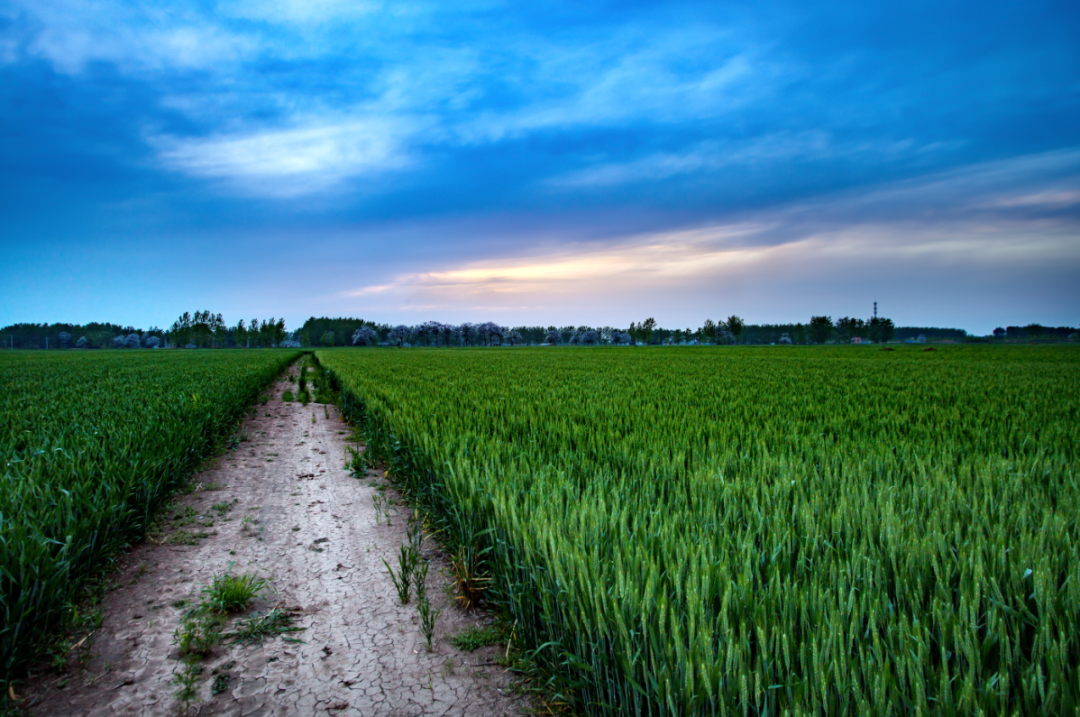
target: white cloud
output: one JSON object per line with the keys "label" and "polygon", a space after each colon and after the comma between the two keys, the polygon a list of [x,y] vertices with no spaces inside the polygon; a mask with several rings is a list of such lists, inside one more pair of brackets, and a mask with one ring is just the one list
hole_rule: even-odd
{"label": "white cloud", "polygon": [[[967,168],[817,200],[754,212],[741,222],[642,234],[626,234],[599,241],[573,240],[571,228],[560,242],[546,229],[546,245],[524,228],[506,231],[504,246],[533,248],[481,260],[436,261],[371,285],[339,293],[343,310],[390,312],[404,318],[423,307],[437,307],[444,316],[472,317],[480,308],[505,321],[591,321],[590,311],[602,310],[598,321],[626,321],[663,310],[685,317],[720,308],[760,320],[806,320],[810,311],[851,313],[853,296],[860,302],[885,301],[899,322],[952,321],[943,305],[968,317],[985,317],[988,306],[1037,305],[1026,297],[1046,294],[1074,304],[1078,293],[1061,278],[1075,274],[1080,262],[1076,219],[1064,216],[1049,220],[1027,209],[1074,206],[1080,196],[1073,186],[1074,173],[1055,180],[1046,176],[1051,166],[1063,171],[1079,161],[1076,154],[1052,153]],[[951,214],[922,211],[927,200],[940,195]],[[1025,191],[1004,191],[1016,181]],[[804,299],[811,296],[820,304],[808,308]]]}
{"label": "white cloud", "polygon": [[1003,196],[982,206],[1006,208],[1029,207],[1062,208],[1080,204],[1080,190],[1059,190],[1057,191],[1047,191],[1011,196]]}
{"label": "white cloud", "polygon": [[347,178],[374,174],[404,167],[409,161],[405,146],[406,138],[418,128],[411,121],[388,118],[363,118],[330,123],[312,122],[292,129],[263,131],[206,138],[183,139],[161,136],[151,138],[165,166],[196,176],[224,180],[245,193],[283,197],[303,195],[331,188]]}
{"label": "white cloud", "polygon": [[[616,125],[631,121],[674,122],[723,115],[772,90],[773,80],[782,70],[716,35],[703,36],[699,33],[674,32],[647,39],[616,37],[604,43],[576,46],[539,42],[516,49],[533,62],[528,74],[515,79],[524,86],[539,86],[546,91],[523,106],[502,112],[487,112],[458,126],[456,132],[464,142],[475,143],[495,141],[536,131],[591,125]],[[706,62],[695,73],[675,69],[680,60],[697,53],[703,58],[725,57]]]}
{"label": "white cloud", "polygon": [[822,132],[808,132],[797,134],[784,133],[770,135],[742,143],[703,142],[684,153],[659,153],[629,162],[603,164],[546,181],[549,186],[570,188],[599,187],[639,182],[652,182],[683,174],[720,169],[727,166],[756,164],[762,162],[796,158],[807,159],[833,155],[838,153],[828,135]]}
{"label": "white cloud", "polygon": [[255,52],[260,47],[256,38],[229,32],[212,19],[181,6],[176,7],[131,5],[105,0],[86,0],[78,2],[71,0],[15,0],[16,5],[34,20],[38,30],[26,51],[49,60],[60,71],[71,74],[81,72],[87,63],[99,61],[115,63],[130,72],[159,71],[171,69],[205,69],[236,61]]}
{"label": "white cloud", "polygon": [[382,3],[359,0],[233,0],[221,3],[218,10],[230,16],[286,24],[300,23],[305,24],[317,24],[350,20],[364,17],[379,11],[383,7]]}

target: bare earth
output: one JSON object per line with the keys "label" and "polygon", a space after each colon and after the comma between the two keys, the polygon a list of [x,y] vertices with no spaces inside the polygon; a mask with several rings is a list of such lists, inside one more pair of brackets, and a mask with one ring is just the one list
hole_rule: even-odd
{"label": "bare earth", "polygon": [[[427,586],[432,605],[441,609],[433,652],[427,651],[414,601],[401,606],[382,559],[394,566],[406,529],[405,511],[378,525],[374,501],[379,474],[358,480],[345,469],[347,428],[333,406],[284,404],[280,395],[297,384],[277,382],[270,391],[272,400],[245,421],[241,432],[249,437],[194,479],[205,488],[178,498],[157,544],[150,540],[132,550],[113,579],[120,584],[104,601],[104,625],[93,637],[91,656],[85,666],[31,681],[27,703],[33,715],[170,715],[184,712],[172,679],[183,668],[172,640],[184,608],[173,605],[183,599],[193,603],[215,574],[252,572],[268,579],[273,589],[251,606],[258,611],[277,606],[298,610],[296,643],[274,636],[258,646],[222,645],[205,662],[198,698],[188,711],[202,715],[347,715],[356,716],[481,715],[488,717],[525,714],[528,709],[501,667],[496,666],[497,646],[466,654],[450,645],[448,637],[485,619],[453,607],[445,567],[435,550],[424,550],[431,562]],[[178,529],[211,534],[192,546],[169,543]],[[215,672],[228,674],[228,687],[218,695],[210,694]],[[181,516],[190,505],[197,516],[185,527]],[[210,506],[235,503],[223,517]]]}

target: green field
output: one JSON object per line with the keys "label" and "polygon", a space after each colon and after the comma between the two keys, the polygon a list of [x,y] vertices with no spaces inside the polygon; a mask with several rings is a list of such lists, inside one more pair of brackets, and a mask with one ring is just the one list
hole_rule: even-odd
{"label": "green field", "polygon": [[814,349],[330,350],[317,353],[343,387],[344,408],[362,425],[372,458],[388,463],[394,481],[428,510],[457,559],[492,579],[486,595],[537,661],[549,669],[581,713],[662,715],[891,714],[1073,714],[1080,705],[1080,484],[1080,353],[1068,347],[940,347],[936,352],[840,347]]}
{"label": "green field", "polygon": [[0,459],[3,469],[0,481],[0,682],[40,654],[40,640],[69,614],[81,596],[85,583],[125,546],[141,537],[158,507],[248,409],[263,388],[300,353],[295,351],[139,352],[70,352],[0,353]]}

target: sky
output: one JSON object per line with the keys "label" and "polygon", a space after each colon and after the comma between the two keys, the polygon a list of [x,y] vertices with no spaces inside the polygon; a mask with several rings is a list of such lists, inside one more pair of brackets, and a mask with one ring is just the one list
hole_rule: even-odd
{"label": "sky", "polygon": [[0,0],[0,323],[112,321],[142,327],[169,325],[182,312],[210,308],[228,321],[281,316],[295,329],[309,316],[349,316],[390,323],[493,321],[508,325],[625,325],[652,316],[664,327],[691,327],[736,313],[750,323],[806,322],[813,315],[869,317],[874,302],[899,325],[959,327],[980,335],[1007,324],[1080,325],[1080,6],[1075,1],[858,3],[763,0],[752,2],[380,2],[360,0]]}

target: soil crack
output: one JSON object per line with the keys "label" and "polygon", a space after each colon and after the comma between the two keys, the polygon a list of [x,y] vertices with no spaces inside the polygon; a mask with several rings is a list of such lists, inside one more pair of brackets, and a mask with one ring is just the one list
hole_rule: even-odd
{"label": "soil crack", "polygon": [[201,715],[270,715],[327,714],[371,717],[429,715],[523,715],[528,711],[503,671],[490,661],[497,649],[469,655],[471,660],[491,668],[454,671],[451,666],[468,664],[449,638],[481,620],[453,608],[446,566],[434,559],[428,579],[432,607],[440,609],[432,652],[416,624],[416,605],[400,605],[383,561],[392,562],[406,539],[406,520],[381,520],[387,509],[375,473],[360,481],[329,456],[346,456],[348,431],[334,406],[282,402],[283,393],[294,386],[299,367],[292,366],[292,381],[278,380],[268,392],[268,403],[256,405],[240,429],[240,443],[191,480],[200,490],[179,497],[167,513],[160,533],[135,548],[123,560],[114,581],[119,584],[102,603],[103,619],[86,662],[61,674],[40,675],[27,685],[31,715],[174,715],[185,707],[176,696],[183,667],[174,636],[201,597],[200,591],[223,573],[249,574],[265,580],[269,589],[252,600],[249,610],[219,628],[228,635],[242,618],[250,631],[277,610],[302,632],[274,632],[257,641],[220,643],[205,657],[193,686],[196,696],[189,705]]}

